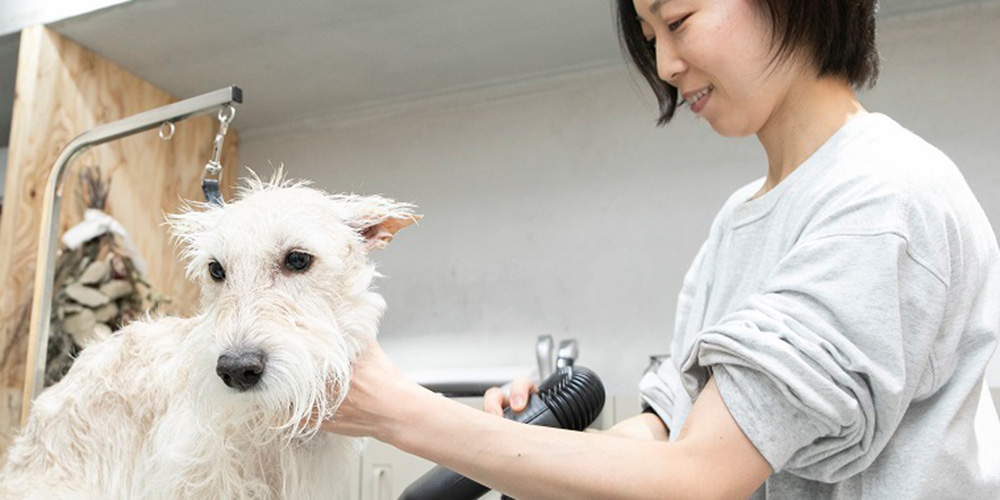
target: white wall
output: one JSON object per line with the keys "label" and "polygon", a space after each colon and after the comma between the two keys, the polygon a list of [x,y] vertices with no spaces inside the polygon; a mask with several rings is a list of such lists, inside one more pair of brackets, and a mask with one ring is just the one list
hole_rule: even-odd
{"label": "white wall", "polygon": [[[403,231],[379,259],[387,278],[380,286],[390,306],[383,323],[382,341],[390,355],[405,369],[435,366],[531,364],[535,336],[577,337],[582,342],[580,363],[598,370],[613,393],[632,392],[650,354],[668,351],[675,301],[682,277],[723,200],[737,187],[764,174],[766,161],[755,138],[723,139],[685,113],[666,129],[655,129],[652,101],[644,87],[620,65],[582,74],[302,123],[244,132],[243,162],[259,170],[269,170],[268,161],[285,163],[292,176],[310,178],[328,190],[384,194],[419,204],[426,217],[419,227]],[[998,229],[1000,225],[1000,97],[994,83],[1000,80],[1000,9],[994,3],[885,20],[880,27],[883,75],[878,88],[862,97],[869,109],[885,112],[947,152],[962,169]],[[992,367],[991,383],[1000,386],[1000,367]]]}

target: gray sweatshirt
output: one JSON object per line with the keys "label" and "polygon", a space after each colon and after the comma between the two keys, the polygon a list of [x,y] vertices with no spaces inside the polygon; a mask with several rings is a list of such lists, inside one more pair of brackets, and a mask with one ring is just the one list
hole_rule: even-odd
{"label": "gray sweatshirt", "polygon": [[740,427],[775,471],[753,498],[786,499],[1000,499],[1000,427],[983,375],[1000,337],[1000,251],[989,221],[955,165],[941,152],[884,115],[872,113],[852,119],[805,162],[767,194],[752,200],[763,179],[741,188],[725,203],[685,278],[679,299],[670,359],[644,377],[640,385],[642,398],[677,435],[697,394],[713,373],[724,402]]}

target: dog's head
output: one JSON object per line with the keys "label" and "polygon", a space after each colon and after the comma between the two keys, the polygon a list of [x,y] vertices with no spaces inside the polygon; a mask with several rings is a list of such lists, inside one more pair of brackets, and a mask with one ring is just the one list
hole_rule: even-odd
{"label": "dog's head", "polygon": [[220,206],[193,204],[181,213],[167,218],[187,262],[187,275],[201,287],[201,321],[191,336],[188,350],[193,355],[204,398],[226,401],[260,413],[263,418],[300,432],[302,420],[310,417],[331,415],[345,391],[328,389],[347,388],[351,363],[367,341],[372,340],[385,305],[382,297],[369,288],[377,273],[368,256],[370,250],[384,248],[397,231],[419,220],[411,205],[378,196],[332,195],[310,187],[306,183],[283,180],[280,170],[269,182],[252,175],[235,200]]}

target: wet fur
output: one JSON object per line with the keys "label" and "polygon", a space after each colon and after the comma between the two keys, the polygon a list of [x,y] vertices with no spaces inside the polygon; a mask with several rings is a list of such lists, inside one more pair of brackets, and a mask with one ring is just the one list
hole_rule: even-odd
{"label": "wet fur", "polygon": [[[252,176],[235,201],[219,207],[195,203],[168,220],[188,264],[187,275],[201,286],[201,312],[192,318],[151,318],[130,324],[109,339],[86,348],[67,376],[36,399],[28,423],[10,448],[0,479],[0,497],[7,499],[327,499],[342,488],[347,465],[361,450],[362,441],[318,431],[318,416],[332,416],[349,384],[351,364],[367,341],[374,339],[385,302],[370,286],[378,274],[366,254],[392,237],[371,241],[381,223],[415,220],[411,206],[375,196],[331,195],[282,178],[280,172],[267,182]],[[244,394],[227,387],[214,372],[222,351],[246,346],[264,349],[268,361],[259,385]],[[295,274],[282,266],[284,256],[292,249],[310,253],[315,259],[307,272]],[[208,263],[215,259],[226,268],[226,281],[217,284],[208,275]]]}

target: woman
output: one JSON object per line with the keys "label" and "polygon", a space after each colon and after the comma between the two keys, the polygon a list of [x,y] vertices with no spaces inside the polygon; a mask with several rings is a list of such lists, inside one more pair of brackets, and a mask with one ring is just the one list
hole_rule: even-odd
{"label": "woman", "polygon": [[[518,425],[434,395],[407,381],[374,344],[357,363],[348,399],[325,429],[345,434],[370,436],[441,464],[517,498],[1000,498],[1000,427],[982,382],[1000,330],[1000,250],[985,215],[950,159],[884,115],[866,112],[853,89],[874,84],[878,71],[873,0],[619,0],[619,27],[630,56],[659,99],[662,125],[670,121],[680,100],[724,137],[756,134],[768,156],[767,177],[738,190],[722,208],[685,279],[679,299],[672,360],[643,379],[641,390],[650,410],[603,433],[575,433]],[[522,407],[530,385],[522,381],[511,389],[515,409]],[[496,412],[507,400],[494,390],[487,396],[487,411]]]}

